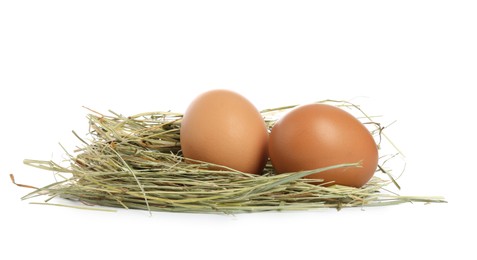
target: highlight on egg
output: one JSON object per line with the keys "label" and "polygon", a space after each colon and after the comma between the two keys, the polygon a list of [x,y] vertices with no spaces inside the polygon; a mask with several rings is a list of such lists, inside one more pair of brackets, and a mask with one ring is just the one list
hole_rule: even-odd
{"label": "highlight on egg", "polygon": [[[265,123],[260,113],[251,102],[244,97],[232,91],[219,89],[206,92],[198,96],[189,106],[183,116],[180,131],[181,150],[185,158],[228,167],[246,173],[261,174],[268,159],[268,131]],[[211,167],[215,169],[223,169],[220,167]]]}
{"label": "highlight on egg", "polygon": [[373,176],[378,164],[378,149],[373,137],[367,128],[351,114],[337,107],[324,104],[309,104],[294,108],[276,122],[271,131],[269,141],[269,154],[273,166],[278,173],[293,172],[316,169],[346,163],[361,162],[362,167],[340,168],[317,173],[307,176],[307,178],[324,180],[315,184],[331,185],[336,184],[356,187],[360,187],[367,183]]}

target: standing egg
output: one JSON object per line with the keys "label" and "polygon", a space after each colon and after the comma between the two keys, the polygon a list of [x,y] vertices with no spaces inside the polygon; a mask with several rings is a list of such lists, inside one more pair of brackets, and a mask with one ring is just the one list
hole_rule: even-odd
{"label": "standing egg", "polygon": [[325,183],[337,184],[355,187],[361,187],[371,179],[377,167],[378,159],[377,145],[369,131],[363,124],[352,115],[341,109],[333,106],[322,104],[310,104],[295,108],[275,123],[270,133],[269,148],[270,158],[275,169],[279,173],[309,170],[346,163],[361,162],[362,167],[340,168],[310,175],[306,178],[323,179]]}
{"label": "standing egg", "polygon": [[234,92],[226,90],[212,90],[197,97],[188,107],[183,117],[180,130],[181,148],[185,158],[202,161],[229,167],[233,169],[248,173],[258,174],[262,172],[268,157],[268,132],[262,116],[252,103],[242,96]]}

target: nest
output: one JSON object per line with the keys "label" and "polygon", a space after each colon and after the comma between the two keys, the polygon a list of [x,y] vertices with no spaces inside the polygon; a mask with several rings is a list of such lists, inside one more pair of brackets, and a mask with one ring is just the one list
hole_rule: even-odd
{"label": "nest", "polygon": [[[359,167],[359,162],[353,162],[307,171],[279,174],[275,174],[272,165],[268,162],[262,175],[248,174],[231,169],[225,170],[210,170],[210,164],[201,161],[196,164],[185,162],[180,151],[180,130],[182,113],[160,112],[143,113],[132,116],[125,116],[111,111],[106,115],[90,110],[88,117],[90,128],[87,140],[74,133],[83,144],[73,154],[66,152],[69,160],[66,167],[52,161],[24,160],[27,165],[54,172],[58,181],[41,188],[36,188],[22,199],[48,196],[41,204],[57,205],[90,209],[108,210],[112,207],[153,211],[218,213],[230,214],[248,212],[315,209],[320,208],[334,208],[378,206],[393,205],[408,202],[446,202],[440,197],[401,196],[386,188],[389,184],[400,187],[387,169],[385,163],[394,156],[382,156],[376,174],[365,186],[358,188],[335,185],[319,185],[313,184],[303,176],[340,167]],[[355,112],[360,120],[368,126],[379,144],[383,138],[383,127],[374,121],[357,106],[348,102],[326,100],[319,103],[329,103]],[[296,106],[289,106],[261,111],[269,130],[276,121],[277,116]],[[51,203],[50,200],[57,197],[80,202],[73,205]]]}

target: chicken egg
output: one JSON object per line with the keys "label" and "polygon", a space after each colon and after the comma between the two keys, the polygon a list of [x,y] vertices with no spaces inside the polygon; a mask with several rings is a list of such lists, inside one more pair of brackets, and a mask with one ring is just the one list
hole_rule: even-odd
{"label": "chicken egg", "polygon": [[184,114],[181,124],[180,133],[180,140],[183,157],[224,166],[243,172],[257,174],[262,172],[268,157],[268,132],[264,121],[261,115],[251,102],[244,97],[234,92],[227,90],[212,90],[198,96],[189,106]]}
{"label": "chicken egg", "polygon": [[339,164],[361,162],[361,167],[351,167],[334,169],[310,175],[306,178],[322,179],[326,185],[337,184],[355,187],[360,187],[367,183],[372,177],[377,168],[378,158],[377,146],[369,130],[357,119],[349,113],[337,107],[324,104],[310,104],[295,108],[278,120],[271,130],[269,144],[269,153],[272,164],[278,173],[293,172],[315,169]]}

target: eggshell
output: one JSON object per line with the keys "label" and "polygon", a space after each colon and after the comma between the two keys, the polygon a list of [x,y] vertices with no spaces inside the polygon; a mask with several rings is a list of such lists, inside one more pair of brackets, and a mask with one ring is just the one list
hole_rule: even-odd
{"label": "eggshell", "polygon": [[242,96],[234,92],[226,90],[212,90],[199,96],[190,104],[183,117],[180,130],[181,144],[182,151],[185,158],[193,159],[229,167],[243,172],[257,174],[261,173],[268,158],[268,132],[264,121],[261,115],[251,102]]}
{"label": "eggshell", "polygon": [[270,158],[275,169],[280,173],[315,169],[345,163],[361,162],[363,167],[342,168],[314,174],[306,177],[315,179],[322,179],[326,182],[355,187],[361,187],[370,180],[376,170],[378,161],[378,150],[374,139],[367,128],[351,114],[339,108],[323,104],[310,104],[295,108],[277,121],[270,133],[269,148]]}

